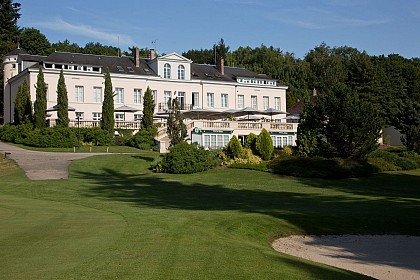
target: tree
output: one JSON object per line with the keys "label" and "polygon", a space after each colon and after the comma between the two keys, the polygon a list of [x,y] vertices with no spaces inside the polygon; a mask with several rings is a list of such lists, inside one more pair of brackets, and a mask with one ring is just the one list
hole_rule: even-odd
{"label": "tree", "polygon": [[377,148],[381,130],[384,122],[380,116],[377,107],[373,104],[365,100],[361,100],[358,93],[350,90],[344,86],[338,86],[333,88],[331,92],[320,95],[316,105],[308,110],[303,115],[302,127],[299,128],[298,137],[298,149],[301,154],[311,156],[319,155],[329,157],[336,157],[358,159],[362,158],[369,153]]}
{"label": "tree", "polygon": [[34,103],[34,127],[37,128],[43,128],[47,125],[45,124],[46,120],[46,113],[47,105],[46,94],[47,90],[42,69],[42,67],[40,64],[39,68],[39,72],[37,76],[36,91],[36,99]]}
{"label": "tree", "polygon": [[91,43],[87,43],[83,49],[83,53],[90,54],[104,55],[111,56],[116,56],[118,55],[120,51],[119,48],[110,46],[103,45],[98,42],[94,43],[95,42],[89,42]]}
{"label": "tree", "polygon": [[[11,51],[15,48],[17,44],[17,40],[21,31],[17,24],[17,21],[21,16],[19,12],[20,8],[20,3],[14,3],[10,0],[0,0],[0,57],[3,58],[5,54],[9,53]],[[0,116],[3,115],[4,109],[4,90],[3,63],[0,63]]]}
{"label": "tree", "polygon": [[15,99],[14,114],[14,123],[17,125],[28,123],[32,122],[33,117],[32,116],[32,103],[30,97],[30,91],[28,83],[26,79],[25,79],[22,84],[18,87],[18,92]]}
{"label": "tree", "polygon": [[155,102],[153,98],[152,92],[149,87],[146,89],[143,99],[143,116],[141,122],[141,128],[150,128],[154,126],[153,119],[154,112],[155,106]]}
{"label": "tree", "polygon": [[63,70],[61,70],[57,86],[57,120],[56,125],[62,127],[68,127],[69,123],[68,110],[68,94],[65,82],[65,79],[64,75]]}
{"label": "tree", "polygon": [[20,18],[21,14],[19,13],[20,9],[20,3],[14,3],[10,0],[0,0],[0,53],[2,56],[13,49],[16,45],[21,31],[17,24],[17,20]]}
{"label": "tree", "polygon": [[30,54],[37,55],[47,55],[51,53],[51,45],[50,43],[44,34],[43,34],[38,30],[34,28],[24,28],[20,36],[20,44],[22,48]]}
{"label": "tree", "polygon": [[268,131],[264,128],[263,128],[258,137],[256,141],[256,150],[261,158],[264,160],[267,160],[271,159],[274,149],[273,143],[270,135]]}
{"label": "tree", "polygon": [[102,106],[102,121],[101,125],[104,130],[108,132],[110,136],[113,136],[114,132],[114,126],[115,122],[114,115],[114,99],[112,88],[112,82],[111,80],[109,68],[107,68],[107,71],[105,77],[105,81],[104,100]]}
{"label": "tree", "polygon": [[230,47],[225,45],[224,39],[222,38],[221,38],[218,44],[214,46],[217,57],[219,59],[221,58],[226,59],[227,56],[229,52]]}
{"label": "tree", "polygon": [[66,52],[75,53],[81,53],[82,51],[82,49],[78,44],[74,43],[69,43],[71,42],[67,39],[66,38],[63,42],[59,41],[58,43],[53,43],[52,45],[52,49],[56,51]]}
{"label": "tree", "polygon": [[173,146],[179,143],[183,142],[187,135],[187,131],[186,126],[183,121],[183,117],[177,100],[178,99],[168,100],[169,116],[167,120],[167,133],[170,139],[170,146]]}
{"label": "tree", "polygon": [[406,100],[398,115],[397,127],[401,132],[403,134],[402,139],[402,143],[406,146],[408,150],[416,152],[420,154],[420,102],[415,101],[411,100]]}

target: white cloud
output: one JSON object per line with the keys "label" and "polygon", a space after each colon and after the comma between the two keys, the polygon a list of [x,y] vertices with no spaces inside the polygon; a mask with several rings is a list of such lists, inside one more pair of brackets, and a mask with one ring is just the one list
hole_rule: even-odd
{"label": "white cloud", "polygon": [[322,29],[342,27],[363,27],[375,25],[384,24],[389,21],[386,19],[366,19],[351,17],[347,17],[337,13],[338,12],[332,12],[328,10],[315,8],[293,8],[291,9],[284,9],[269,13],[267,17],[271,20],[307,29]]}
{"label": "white cloud", "polygon": [[51,30],[60,31],[66,34],[71,34],[86,37],[90,40],[97,40],[101,42],[106,42],[109,44],[120,44],[129,46],[136,45],[133,39],[129,36],[124,34],[120,34],[99,29],[88,25],[80,24],[73,24],[65,21],[61,19],[57,19],[53,21],[39,22],[34,24]]}

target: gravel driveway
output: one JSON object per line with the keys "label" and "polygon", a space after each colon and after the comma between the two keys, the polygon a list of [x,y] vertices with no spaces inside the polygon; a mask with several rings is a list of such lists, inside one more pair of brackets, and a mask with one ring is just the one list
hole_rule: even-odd
{"label": "gravel driveway", "polygon": [[22,168],[27,176],[31,180],[41,180],[64,179],[68,179],[68,168],[71,161],[105,153],[67,153],[45,152],[31,151],[16,147],[15,146],[0,142],[0,153],[3,158],[6,152],[8,157],[16,161],[18,165]]}

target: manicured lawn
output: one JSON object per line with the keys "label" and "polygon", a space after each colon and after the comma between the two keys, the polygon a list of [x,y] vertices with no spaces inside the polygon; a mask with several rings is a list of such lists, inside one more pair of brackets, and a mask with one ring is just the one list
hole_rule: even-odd
{"label": "manicured lawn", "polygon": [[331,181],[327,180],[297,179],[249,170],[221,169],[189,175],[154,174],[148,168],[158,154],[144,152],[136,155],[115,155],[97,156],[73,162],[69,180],[41,181],[28,181],[20,170],[11,168],[10,162],[3,161],[0,166],[8,166],[7,172],[0,177],[0,270],[2,279],[253,279],[366,279],[357,274],[302,260],[276,252],[269,245],[276,236],[292,234],[373,233],[408,234],[420,235],[420,170],[376,175],[369,178]]}

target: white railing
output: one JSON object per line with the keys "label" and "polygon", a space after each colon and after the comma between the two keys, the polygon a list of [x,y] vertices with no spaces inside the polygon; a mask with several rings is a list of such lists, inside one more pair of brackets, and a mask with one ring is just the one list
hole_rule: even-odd
{"label": "white railing", "polygon": [[[202,129],[217,129],[240,130],[261,130],[264,128],[269,131],[297,131],[298,123],[290,123],[268,122],[256,122],[234,121],[222,121],[200,120],[194,120],[192,121],[186,121],[187,130],[191,130],[195,127]],[[141,122],[137,121],[115,121],[115,128],[139,130]],[[77,127],[79,124],[79,127],[100,127],[100,121],[86,120],[80,120],[78,125],[78,120],[70,120],[69,126]],[[166,135],[166,122],[161,122],[157,123],[158,128],[158,136]],[[55,120],[50,120],[50,126],[53,126],[55,124]]]}
{"label": "white railing", "polygon": [[289,123],[267,122],[255,122],[233,121],[224,121],[194,120],[194,127],[202,129],[218,129],[241,130],[261,130],[264,128],[269,131],[297,131],[298,123]]}

